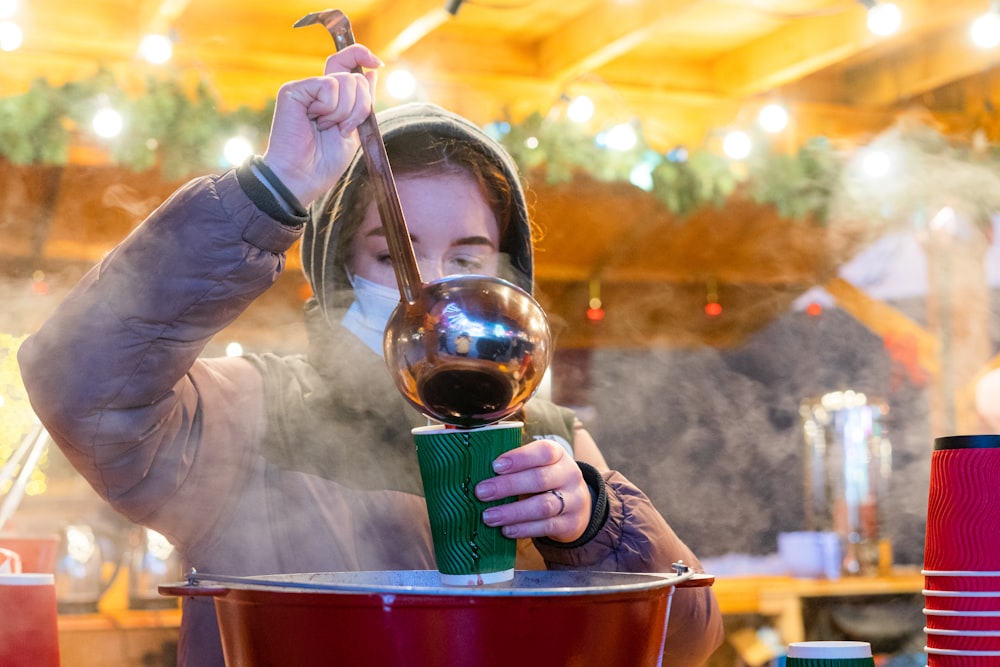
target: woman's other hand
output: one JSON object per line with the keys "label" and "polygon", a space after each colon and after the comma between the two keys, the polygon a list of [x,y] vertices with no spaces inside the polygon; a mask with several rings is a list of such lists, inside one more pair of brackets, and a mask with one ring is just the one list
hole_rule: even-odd
{"label": "woman's other hand", "polygon": [[546,537],[559,542],[572,542],[583,534],[590,521],[592,509],[591,493],[576,463],[564,447],[552,440],[536,440],[501,455],[494,463],[495,477],[480,482],[476,488],[476,496],[483,501],[495,500],[513,496],[520,497],[516,502],[487,509],[482,517],[488,526],[502,526],[504,535],[511,538]]}
{"label": "woman's other hand", "polygon": [[[366,47],[354,43],[326,59],[325,76],[313,77],[284,84],[278,92],[267,150],[263,157],[264,161],[293,194],[306,206],[333,186],[356,152],[359,144],[356,128],[372,113],[376,75],[374,69],[382,66],[382,62]],[[364,73],[351,72],[357,68],[368,68]]]}

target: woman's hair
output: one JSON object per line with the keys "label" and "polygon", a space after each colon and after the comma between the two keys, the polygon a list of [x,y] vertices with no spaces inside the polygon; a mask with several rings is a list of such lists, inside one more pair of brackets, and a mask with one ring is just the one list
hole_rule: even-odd
{"label": "woman's hair", "polygon": [[[511,234],[518,234],[513,219],[514,191],[496,160],[474,142],[418,131],[404,134],[386,141],[386,150],[394,177],[430,177],[460,174],[470,175],[478,183],[482,195],[497,219],[501,252],[508,248],[505,242]],[[342,186],[355,190],[343,208],[333,213],[341,230],[336,253],[336,265],[344,268],[350,259],[350,249],[366,212],[374,197],[374,187],[363,164],[354,181]]]}

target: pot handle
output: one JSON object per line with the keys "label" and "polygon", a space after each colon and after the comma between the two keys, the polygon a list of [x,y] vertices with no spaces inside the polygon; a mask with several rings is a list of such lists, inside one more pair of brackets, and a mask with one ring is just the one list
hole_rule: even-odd
{"label": "pot handle", "polygon": [[159,594],[164,596],[187,597],[222,597],[226,595],[230,589],[222,586],[208,586],[194,585],[187,582],[178,582],[169,584],[162,584],[158,586],[158,590]]}
{"label": "pot handle", "polygon": [[680,582],[675,585],[676,588],[694,588],[709,587],[713,585],[715,581],[715,575],[696,573],[690,578]]}

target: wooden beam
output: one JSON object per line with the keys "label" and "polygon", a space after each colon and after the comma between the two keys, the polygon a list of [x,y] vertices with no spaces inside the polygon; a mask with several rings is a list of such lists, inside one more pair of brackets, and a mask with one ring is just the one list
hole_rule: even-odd
{"label": "wooden beam", "polygon": [[970,17],[986,10],[988,4],[978,0],[896,0],[905,18],[899,32],[890,38],[874,36],[867,30],[863,7],[859,4],[839,14],[800,19],[766,37],[724,56],[714,65],[717,91],[738,96],[748,96],[761,93],[792,82],[849,58],[860,59],[859,69],[868,68],[869,56],[876,57],[907,42],[907,48],[918,52],[926,46],[925,36],[944,27],[962,25],[966,35]]}
{"label": "wooden beam", "polygon": [[173,23],[185,12],[191,0],[147,0],[140,3],[140,7],[137,13],[140,18],[139,25],[144,26],[147,33],[165,34],[169,31]]}
{"label": "wooden beam", "polygon": [[894,335],[908,338],[913,341],[917,352],[917,360],[921,367],[934,377],[941,376],[941,349],[940,342],[916,323],[887,304],[871,298],[861,290],[838,276],[823,286],[837,301],[838,305],[873,332],[883,338]]}
{"label": "wooden beam", "polygon": [[831,65],[855,54],[878,39],[866,28],[863,5],[858,4],[839,14],[800,19],[789,24],[766,37],[734,51],[719,59],[714,66],[715,89],[734,96],[749,96],[783,85]]}
{"label": "wooden beam", "polygon": [[370,48],[386,62],[391,62],[422,40],[442,24],[452,18],[444,9],[443,0],[384,0],[369,11],[366,19],[355,22],[353,28],[356,39]]}
{"label": "wooden beam", "polygon": [[543,76],[560,80],[567,80],[595,69],[622,55],[649,38],[658,24],[698,4],[701,0],[660,0],[659,2],[599,3],[540,43],[537,48],[539,71]]}
{"label": "wooden beam", "polygon": [[920,44],[910,46],[881,62],[855,68],[845,74],[846,89],[850,91],[850,102],[860,107],[882,108],[992,68],[1000,61],[996,50],[986,50],[973,45],[969,36],[967,26],[954,28],[924,41]]}

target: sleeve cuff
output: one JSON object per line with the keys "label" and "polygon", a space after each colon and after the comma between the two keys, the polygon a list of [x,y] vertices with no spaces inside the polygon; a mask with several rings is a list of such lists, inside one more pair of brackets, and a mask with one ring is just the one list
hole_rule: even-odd
{"label": "sleeve cuff", "polygon": [[[273,192],[257,176],[254,171],[254,159],[247,159],[236,170],[236,176],[241,188],[259,210],[285,225],[294,227],[303,225],[308,219],[308,214],[302,209],[302,214],[298,215],[290,211],[281,203]],[[301,204],[296,203],[301,210]]]}

